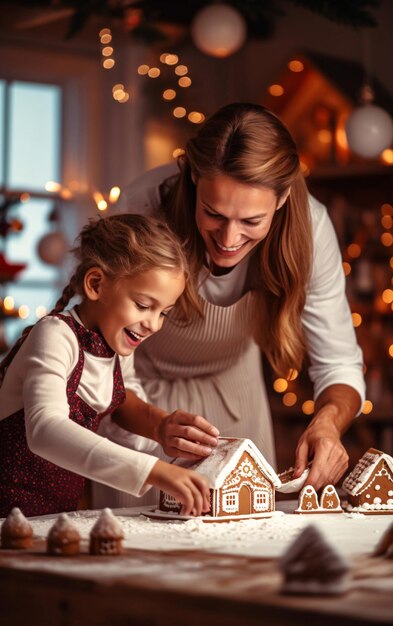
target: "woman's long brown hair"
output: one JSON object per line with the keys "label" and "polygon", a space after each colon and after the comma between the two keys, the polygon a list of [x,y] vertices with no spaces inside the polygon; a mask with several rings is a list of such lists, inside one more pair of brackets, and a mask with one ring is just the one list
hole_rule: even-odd
{"label": "woman's long brown hair", "polygon": [[268,235],[258,246],[251,259],[250,268],[252,283],[256,295],[254,323],[251,331],[274,369],[279,375],[286,376],[292,368],[300,369],[305,350],[301,321],[301,315],[305,304],[307,283],[310,275],[312,259],[312,234],[307,189],[302,175],[296,146],[288,130],[275,115],[263,107],[255,104],[235,103],[222,108],[203,124],[194,138],[188,141],[184,156],[179,160],[180,174],[164,182],[161,187],[162,209],[169,224],[182,241],[188,254],[192,275],[197,276],[205,258],[205,245],[195,223],[196,183],[200,177],[211,178],[224,174],[244,184],[256,185],[273,190],[278,202],[289,189],[290,193],[281,209],[276,212]]}

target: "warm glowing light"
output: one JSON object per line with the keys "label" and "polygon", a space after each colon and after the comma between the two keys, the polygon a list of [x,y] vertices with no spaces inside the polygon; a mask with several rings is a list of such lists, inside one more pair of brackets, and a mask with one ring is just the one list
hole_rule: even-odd
{"label": "warm glowing light", "polygon": [[352,319],[353,325],[355,328],[360,326],[362,322],[362,318],[360,314],[355,312],[353,313],[352,314]]}
{"label": "warm glowing light", "polygon": [[345,261],[342,264],[345,276],[347,276],[351,273],[352,269],[351,264]]}
{"label": "warm glowing light", "polygon": [[191,79],[189,77],[185,76],[183,77],[181,77],[178,81],[179,86],[184,88],[189,87],[192,83]]}
{"label": "warm glowing light", "polygon": [[311,415],[314,411],[314,405],[315,407],[314,401],[310,400],[306,400],[302,405],[302,409],[303,413],[307,415]]}
{"label": "warm glowing light", "polygon": [[288,381],[282,378],[277,378],[273,383],[273,388],[276,392],[281,393],[287,390],[288,386]]}
{"label": "warm glowing light", "polygon": [[58,192],[61,188],[61,184],[57,182],[53,181],[48,181],[45,185],[45,187],[46,191],[51,192]]}
{"label": "warm glowing light", "polygon": [[35,313],[36,316],[39,320],[47,314],[47,309],[45,306],[41,305],[40,305],[36,308]]}
{"label": "warm glowing light", "polygon": [[386,229],[388,229],[392,228],[393,224],[393,218],[389,215],[385,215],[381,218],[381,222],[382,226]]}
{"label": "warm glowing light", "polygon": [[179,76],[183,76],[187,74],[188,72],[188,67],[185,65],[178,65],[175,69],[175,74]]}
{"label": "warm glowing light", "polygon": [[173,100],[176,96],[176,91],[172,89],[165,89],[162,95],[163,99],[168,101]]}
{"label": "warm glowing light", "polygon": [[111,30],[108,28],[104,28],[99,31],[99,37],[101,38],[106,35],[110,35],[111,34]]}
{"label": "warm glowing light", "polygon": [[369,400],[365,400],[365,401],[362,408],[362,413],[364,414],[368,414],[372,412],[373,408],[373,403]]}
{"label": "warm glowing light", "polygon": [[173,151],[172,155],[175,159],[176,158],[184,154],[185,154],[185,150],[181,148],[177,148]]}
{"label": "warm glowing light", "polygon": [[353,243],[348,246],[347,251],[348,256],[352,258],[357,258],[360,256],[361,252],[361,247],[357,244],[355,243]]}
{"label": "warm glowing light", "polygon": [[310,168],[309,167],[305,162],[301,160],[300,163],[301,172],[302,172],[305,177],[309,176],[310,172]]}
{"label": "warm glowing light", "polygon": [[109,202],[111,203],[115,203],[118,199],[120,195],[120,188],[117,186],[113,186],[115,187],[112,187],[109,193]]}
{"label": "warm glowing light", "polygon": [[169,53],[162,53],[160,56],[160,62],[162,63],[166,63],[166,59]]}
{"label": "warm glowing light", "polygon": [[393,257],[391,257],[389,263],[390,266],[393,270]]}
{"label": "warm glowing light", "polygon": [[7,296],[4,298],[3,305],[4,309],[7,311],[12,311],[14,308],[14,298],[11,296]]}
{"label": "warm glowing light", "polygon": [[383,162],[390,165],[393,164],[393,150],[389,148],[383,151],[381,155],[381,158]]}
{"label": "warm glowing light", "polygon": [[140,75],[145,75],[149,72],[150,68],[148,65],[144,64],[141,64],[137,69],[137,73]]}
{"label": "warm glowing light", "polygon": [[385,303],[389,304],[393,302],[393,290],[391,289],[385,289],[382,294],[382,298]]}
{"label": "warm glowing light", "polygon": [[345,130],[345,128],[340,126],[336,128],[335,137],[337,143],[339,147],[344,149],[348,149],[348,145],[347,136]]}
{"label": "warm glowing light", "polygon": [[21,305],[18,310],[18,314],[21,319],[26,319],[28,318],[30,314],[30,310],[28,306],[26,305]]}
{"label": "warm glowing light", "polygon": [[287,380],[291,381],[296,380],[299,374],[298,370],[294,368],[290,369],[287,376]]}
{"label": "warm glowing light", "polygon": [[386,247],[390,247],[393,243],[393,236],[391,233],[385,232],[381,235],[380,239],[381,243]]}
{"label": "warm glowing light", "polygon": [[385,203],[381,206],[381,214],[384,215],[388,215],[393,216],[393,207],[391,204]]}
{"label": "warm glowing light", "polygon": [[103,35],[100,38],[101,44],[105,45],[106,44],[110,43],[112,39],[112,35],[108,33]]}
{"label": "warm glowing light", "polygon": [[29,193],[25,192],[23,192],[20,196],[19,201],[20,199],[20,202],[24,203],[29,201],[31,197]]}
{"label": "warm glowing light", "polygon": [[391,358],[393,358],[393,344],[391,344],[388,349],[388,353]]}
{"label": "warm glowing light", "polygon": [[113,97],[114,99],[119,101],[124,97],[125,93],[124,89],[120,88],[119,88],[114,91],[113,92]]}
{"label": "warm glowing light", "polygon": [[159,74],[161,73],[160,69],[156,67],[153,67],[149,69],[147,73],[150,78],[156,78],[161,75]]}
{"label": "warm glowing light", "polygon": [[295,405],[297,401],[297,397],[295,393],[291,392],[287,392],[289,393],[285,393],[282,399],[283,404],[288,407],[293,406]]}
{"label": "warm glowing light", "polygon": [[102,56],[109,57],[113,54],[113,47],[109,46],[106,46],[102,49],[101,54],[102,52]]}
{"label": "warm glowing light", "polygon": [[112,93],[116,92],[118,90],[124,90],[124,84],[120,83],[116,83],[112,88]]}
{"label": "warm glowing light", "polygon": [[107,208],[107,203],[100,192],[94,192],[93,195],[94,201],[96,202],[97,208],[101,211],[105,211]]}
{"label": "warm glowing light", "polygon": [[296,73],[301,72],[304,70],[304,65],[300,60],[294,59],[288,63],[288,67],[291,71]]}
{"label": "warm glowing light", "polygon": [[322,129],[318,131],[317,136],[318,139],[320,143],[326,144],[330,144],[332,140],[332,134],[330,130],[326,129]]}
{"label": "warm glowing light", "polygon": [[173,116],[177,118],[181,118],[185,116],[186,114],[186,109],[183,107],[175,107],[175,109],[173,109]]}
{"label": "warm glowing light", "polygon": [[106,58],[108,59],[103,60],[102,64],[105,70],[106,69],[111,69],[113,68],[115,64],[115,60],[111,58]]}
{"label": "warm glowing light", "polygon": [[62,188],[59,194],[62,199],[66,200],[70,200],[73,196],[73,195],[70,189],[66,188]]}
{"label": "warm glowing light", "polygon": [[272,96],[279,96],[283,95],[284,91],[284,88],[282,87],[283,86],[278,84],[274,84],[269,86],[268,91]]}
{"label": "warm glowing light", "polygon": [[178,63],[179,59],[179,57],[175,54],[167,54],[165,59],[165,63],[168,65],[175,65]]}
{"label": "warm glowing light", "polygon": [[129,96],[130,97],[128,93],[124,92],[124,95],[120,98],[118,100],[119,103],[125,103],[129,100]]}
{"label": "warm glowing light", "polygon": [[194,111],[189,113],[188,118],[190,122],[197,124],[201,123],[205,120],[205,116],[202,113]]}

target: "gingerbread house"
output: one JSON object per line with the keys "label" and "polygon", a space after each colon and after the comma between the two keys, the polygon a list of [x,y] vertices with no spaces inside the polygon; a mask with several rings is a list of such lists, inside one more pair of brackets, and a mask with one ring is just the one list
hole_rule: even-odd
{"label": "gingerbread house", "polygon": [[[176,459],[174,463],[198,472],[209,480],[211,486],[210,493],[211,509],[207,516],[216,518],[258,517],[271,515],[275,509],[275,490],[281,483],[277,475],[251,440],[238,438],[218,438],[218,444],[209,457],[193,462],[183,459]],[[181,510],[181,504],[166,492],[160,492],[160,511],[170,514],[178,515]]]}
{"label": "gingerbread house", "polygon": [[343,482],[342,487],[348,496],[348,501],[347,510],[357,511],[366,514],[393,514],[393,458],[384,452],[370,448],[363,456]]}

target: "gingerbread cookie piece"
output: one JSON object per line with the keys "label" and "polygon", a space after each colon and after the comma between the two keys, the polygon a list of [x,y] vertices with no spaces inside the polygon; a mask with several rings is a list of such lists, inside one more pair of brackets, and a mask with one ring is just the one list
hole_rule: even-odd
{"label": "gingerbread cookie piece", "polygon": [[9,514],[3,523],[1,529],[1,547],[5,549],[27,549],[32,547],[33,530],[31,525],[18,507],[14,507]]}
{"label": "gingerbread cookie piece", "polygon": [[123,550],[123,545],[124,533],[119,521],[117,519],[113,514],[110,508],[105,508],[91,530],[90,535],[90,554],[112,556],[122,554]]}
{"label": "gingerbread cookie piece", "polygon": [[332,595],[344,593],[349,587],[349,567],[346,561],[324,537],[317,527],[310,525],[305,528],[289,547],[287,551],[279,561],[279,567],[284,577],[281,592],[291,594],[305,594]]}
{"label": "gingerbread cookie piece", "polygon": [[332,484],[328,484],[330,485],[325,486],[322,492],[320,500],[320,508],[321,512],[328,513],[342,513],[343,511],[341,506],[339,497],[335,488]]}
{"label": "gingerbread cookie piece", "polygon": [[71,556],[79,553],[80,540],[81,538],[77,528],[66,513],[62,513],[56,521],[49,531],[47,538],[47,553],[56,556]]}
{"label": "gingerbread cookie piece", "polygon": [[307,484],[301,491],[299,495],[298,506],[294,513],[304,513],[308,514],[313,513],[319,513],[320,511],[317,494],[313,486]]}

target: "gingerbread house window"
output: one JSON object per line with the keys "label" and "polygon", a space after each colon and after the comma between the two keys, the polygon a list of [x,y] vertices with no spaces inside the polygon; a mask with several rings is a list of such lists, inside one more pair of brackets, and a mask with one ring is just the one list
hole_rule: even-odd
{"label": "gingerbread house window", "polygon": [[269,510],[269,491],[266,489],[260,489],[262,490],[255,491],[254,494],[254,507],[256,511],[264,511]]}
{"label": "gingerbread house window", "polygon": [[236,493],[228,493],[223,495],[223,510],[226,512],[233,512],[237,511],[239,507],[239,503],[238,494]]}

